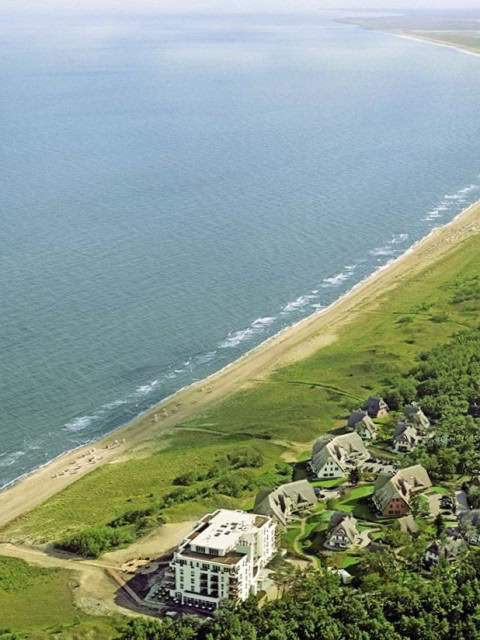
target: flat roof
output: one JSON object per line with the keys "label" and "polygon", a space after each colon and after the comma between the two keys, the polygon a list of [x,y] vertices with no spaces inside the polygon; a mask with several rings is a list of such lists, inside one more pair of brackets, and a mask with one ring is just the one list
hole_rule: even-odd
{"label": "flat roof", "polygon": [[269,521],[269,517],[232,510],[221,509],[213,514],[210,514],[199,521],[199,526],[185,538],[197,546],[218,550],[226,551],[236,545],[238,539],[242,534],[251,532],[261,527]]}

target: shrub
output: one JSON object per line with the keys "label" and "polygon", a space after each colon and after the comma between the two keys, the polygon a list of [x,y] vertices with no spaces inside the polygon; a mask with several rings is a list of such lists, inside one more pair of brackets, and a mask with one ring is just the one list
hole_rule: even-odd
{"label": "shrub", "polygon": [[124,529],[116,529],[105,526],[103,527],[93,527],[79,531],[69,536],[67,536],[55,544],[56,547],[61,549],[87,557],[96,558],[104,552],[117,546],[133,542],[134,536],[131,531]]}

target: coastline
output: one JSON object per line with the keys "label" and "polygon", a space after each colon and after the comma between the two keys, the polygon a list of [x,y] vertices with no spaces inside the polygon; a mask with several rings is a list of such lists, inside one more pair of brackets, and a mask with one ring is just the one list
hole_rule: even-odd
{"label": "coastline", "polygon": [[435,45],[448,48],[469,55],[480,56],[480,51],[466,46],[463,47],[458,44],[450,43],[425,36],[408,32],[380,31],[383,33],[401,38]]}
{"label": "coastline", "polygon": [[[370,309],[387,292],[393,290],[400,280],[415,274],[438,259],[453,246],[480,230],[480,199],[444,225],[433,229],[429,234],[406,250],[403,254],[375,271],[326,308],[322,309],[279,332],[222,369],[206,378],[181,389],[132,421],[94,442],[66,452],[0,491],[0,527],[30,510],[99,466],[124,459],[139,443],[156,438],[212,404],[268,375],[277,368],[306,357],[336,340],[336,329],[345,325],[368,304]],[[87,454],[95,446],[98,458],[95,463],[86,463]],[[126,440],[113,447],[113,442],[118,439]],[[73,465],[82,467],[75,472]]]}

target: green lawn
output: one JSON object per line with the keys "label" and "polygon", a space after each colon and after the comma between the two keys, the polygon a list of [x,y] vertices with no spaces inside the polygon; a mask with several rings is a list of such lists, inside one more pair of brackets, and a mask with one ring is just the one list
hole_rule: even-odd
{"label": "green lawn", "polygon": [[[230,396],[181,426],[223,432],[223,436],[207,433],[177,432],[143,444],[137,458],[101,467],[10,525],[0,533],[0,538],[23,537],[48,540],[56,538],[72,528],[104,523],[127,509],[144,508],[151,501],[171,491],[175,477],[186,470],[204,469],[216,463],[218,457],[243,447],[254,448],[266,458],[264,467],[255,471],[256,475],[274,474],[274,466],[285,449],[270,441],[277,439],[307,443],[326,432],[343,425],[351,409],[371,393],[381,389],[387,376],[405,370],[413,365],[418,354],[447,339],[462,327],[478,325],[478,309],[468,302],[453,304],[453,296],[464,280],[480,272],[480,235],[475,235],[450,250],[442,259],[416,276],[403,279],[394,291],[386,291],[373,307],[370,299],[361,303],[361,314],[353,314],[349,324],[338,329],[336,340],[309,357],[273,372],[267,383],[255,384]],[[165,514],[172,520],[194,517],[218,505],[243,506],[250,494],[234,500],[221,495],[168,509]],[[432,323],[432,317],[446,315],[447,321]],[[413,322],[399,321],[408,315]]]}
{"label": "green lawn", "polygon": [[446,495],[446,494],[450,494],[451,492],[449,489],[442,486],[435,486],[431,487],[430,491],[433,492]]}
{"label": "green lawn", "polygon": [[317,480],[312,482],[312,485],[318,487],[328,488],[332,488],[340,485],[346,482],[346,479],[343,477],[339,478],[335,478],[326,480]]}
{"label": "green lawn", "polygon": [[115,637],[115,624],[120,621],[87,616],[74,606],[71,584],[76,580],[69,571],[41,568],[30,565],[19,559],[0,556],[0,628],[9,628],[13,631],[29,632],[29,637],[40,638],[52,637],[51,633],[64,632],[62,639],[81,637],[101,640]]}

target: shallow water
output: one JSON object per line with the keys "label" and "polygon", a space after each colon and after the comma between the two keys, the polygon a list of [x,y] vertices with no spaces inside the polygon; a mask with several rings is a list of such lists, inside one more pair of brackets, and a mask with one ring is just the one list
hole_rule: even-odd
{"label": "shallow water", "polygon": [[0,487],[64,451],[119,426],[179,388],[221,368],[284,327],[331,303],[364,277],[397,256],[434,227],[447,222],[480,195],[480,122],[478,109],[480,57],[329,22],[329,18],[244,16],[175,17],[133,16],[126,18],[4,24],[0,34],[0,205],[1,370]]}

